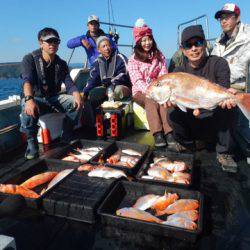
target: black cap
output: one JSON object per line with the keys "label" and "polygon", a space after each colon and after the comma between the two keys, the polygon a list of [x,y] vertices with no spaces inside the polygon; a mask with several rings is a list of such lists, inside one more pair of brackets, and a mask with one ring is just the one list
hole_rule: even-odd
{"label": "black cap", "polygon": [[194,37],[199,37],[205,40],[205,37],[204,32],[202,28],[202,25],[191,25],[193,26],[189,26],[184,29],[182,33],[181,40],[181,44],[182,46],[190,39]]}

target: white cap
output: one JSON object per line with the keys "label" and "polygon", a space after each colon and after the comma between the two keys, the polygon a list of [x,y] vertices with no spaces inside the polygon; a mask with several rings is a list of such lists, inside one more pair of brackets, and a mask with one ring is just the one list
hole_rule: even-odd
{"label": "white cap", "polygon": [[95,15],[90,15],[88,18],[88,23],[92,21],[94,21],[99,22],[99,18]]}

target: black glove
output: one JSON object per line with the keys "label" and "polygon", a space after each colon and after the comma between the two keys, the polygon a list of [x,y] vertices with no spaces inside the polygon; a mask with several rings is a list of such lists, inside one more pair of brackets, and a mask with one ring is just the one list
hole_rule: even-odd
{"label": "black glove", "polygon": [[105,78],[107,79],[103,79],[102,83],[106,88],[110,86],[112,83],[111,82],[111,78]]}

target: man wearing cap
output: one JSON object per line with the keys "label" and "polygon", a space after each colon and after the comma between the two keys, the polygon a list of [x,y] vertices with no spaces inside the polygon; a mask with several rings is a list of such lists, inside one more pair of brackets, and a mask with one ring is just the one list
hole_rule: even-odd
{"label": "man wearing cap", "polygon": [[87,26],[88,30],[86,34],[86,35],[79,36],[74,38],[70,39],[67,44],[68,48],[72,49],[80,46],[84,47],[85,50],[87,55],[88,60],[87,67],[90,68],[93,64],[96,58],[98,57],[99,53],[96,44],[96,40],[101,36],[107,36],[113,49],[114,49],[118,48],[110,36],[104,33],[104,32],[100,27],[99,19],[98,17],[94,15],[90,15],[88,18]]}
{"label": "man wearing cap", "polygon": [[116,50],[112,49],[110,42],[110,39],[106,36],[100,36],[96,41],[96,45],[98,50],[100,54],[93,64],[90,70],[90,77],[87,84],[83,90],[83,97],[84,101],[88,96],[92,104],[94,102],[98,105],[102,103],[107,97],[107,88],[111,88],[114,93],[114,100],[120,100],[131,95],[131,85],[130,81],[126,67],[127,63],[127,58]]}
{"label": "man wearing cap", "polygon": [[[23,80],[23,88],[21,106],[22,106],[21,121],[21,126],[20,130],[26,134],[28,144],[25,156],[28,159],[32,159],[38,156],[37,129],[38,131],[37,123],[40,115],[56,110],[66,114],[63,123],[62,139],[65,141],[69,141],[71,139],[73,126],[78,120],[78,116],[82,103],[80,95],[69,74],[67,63],[56,54],[60,43],[59,35],[57,31],[51,28],[45,28],[38,32],[38,41],[41,48],[23,57],[21,68],[21,77]],[[62,82],[66,87],[67,94],[60,94]]]}
{"label": "man wearing cap", "polygon": [[[223,169],[226,171],[237,172],[237,166],[233,158],[232,152],[233,143],[232,130],[235,126],[235,105],[231,100],[220,103],[220,106],[211,111],[205,110],[189,110],[186,112],[181,111],[178,107],[174,107],[169,113],[168,119],[173,130],[174,139],[178,142],[174,146],[177,151],[183,150],[186,148],[193,150],[195,140],[200,140],[215,138],[216,146],[217,158]],[[185,28],[182,33],[181,46],[181,50],[187,59],[182,66],[175,68],[175,72],[184,72],[196,75],[207,79],[226,88],[230,91],[235,92],[230,88],[230,70],[227,61],[221,57],[213,56],[208,56],[206,52],[206,42],[204,33],[201,25],[195,25]]]}
{"label": "man wearing cap", "polygon": [[248,63],[250,59],[250,26],[245,24],[241,23],[240,18],[240,10],[238,6],[232,3],[226,3],[220,11],[216,12],[215,17],[220,23],[223,31],[220,37],[216,40],[214,49],[211,54],[223,57],[228,61],[231,73],[231,78],[230,76],[231,83],[231,87],[238,90],[245,91],[246,89],[246,75]]}

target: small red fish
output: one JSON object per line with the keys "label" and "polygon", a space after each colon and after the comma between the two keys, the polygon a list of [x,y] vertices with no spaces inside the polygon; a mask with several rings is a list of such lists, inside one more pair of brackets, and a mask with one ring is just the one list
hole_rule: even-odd
{"label": "small red fish", "polygon": [[160,197],[151,208],[156,210],[156,214],[157,216],[159,212],[165,209],[171,204],[175,202],[175,201],[179,199],[179,197],[175,192],[174,194],[170,193],[166,193],[165,195]]}
{"label": "small red fish", "polygon": [[1,192],[9,194],[18,195],[16,194],[22,195],[22,196],[27,198],[31,198],[35,199],[41,197],[37,193],[29,189],[18,185],[10,184],[0,184],[0,192]]}
{"label": "small red fish", "polygon": [[31,189],[37,186],[45,183],[49,181],[55,177],[58,173],[56,172],[44,172],[46,173],[42,173],[34,176],[30,178],[23,183],[22,182],[21,186],[26,188]]}
{"label": "small red fish", "polygon": [[163,221],[158,218],[154,216],[149,213],[142,210],[130,207],[125,207],[127,208],[123,208],[116,211],[116,215],[120,216],[125,217],[131,218],[144,221],[151,222],[161,223]]}
{"label": "small red fish", "polygon": [[84,164],[78,167],[78,171],[81,171],[79,172],[84,171],[90,171],[94,169],[94,166],[90,164]]}
{"label": "small red fish", "polygon": [[185,211],[178,213],[173,214],[169,216],[168,215],[168,220],[171,220],[177,217],[179,217],[191,220],[192,221],[197,221],[199,217],[199,214],[197,210],[187,210],[189,211]]}
{"label": "small red fish", "polygon": [[191,199],[181,199],[174,202],[174,203],[170,205],[164,210],[159,212],[158,215],[169,214],[179,213],[184,211],[193,210],[197,209],[199,206],[199,202],[197,200]]}
{"label": "small red fish", "polygon": [[174,217],[176,218],[168,219],[166,220],[168,221],[162,222],[162,224],[172,226],[178,227],[190,230],[196,230],[197,228],[197,224],[194,222],[188,219],[180,217]]}
{"label": "small red fish", "polygon": [[121,150],[120,148],[118,151],[117,151],[107,159],[107,162],[111,164],[115,164],[120,161],[122,151]]}

